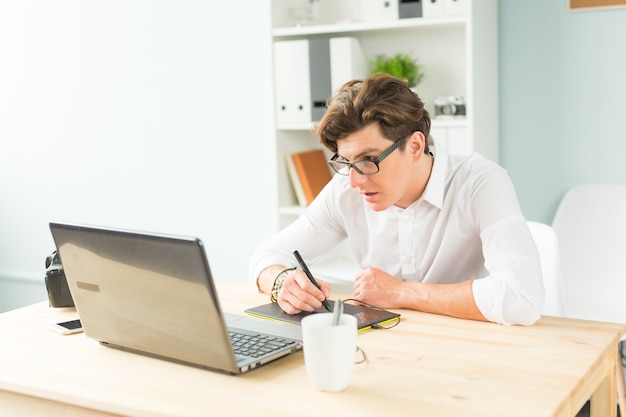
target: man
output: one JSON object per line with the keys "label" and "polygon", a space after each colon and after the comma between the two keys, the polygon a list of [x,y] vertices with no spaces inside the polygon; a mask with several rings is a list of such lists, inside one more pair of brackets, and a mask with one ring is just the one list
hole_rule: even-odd
{"label": "man", "polygon": [[253,256],[251,263],[252,275],[261,291],[269,294],[289,314],[319,309],[331,290],[330,283],[318,280],[321,290],[312,284],[301,270],[291,269],[296,263],[291,252],[298,250],[305,259],[316,258],[346,238],[362,270],[354,279],[353,298],[384,308],[405,308],[469,319],[508,324],[531,325],[540,317],[544,296],[538,252],[521,211],[513,185],[504,169],[479,155],[449,155],[430,138],[430,118],[420,98],[402,81],[384,74],[375,74],[365,79],[348,82],[329,100],[327,112],[315,128],[321,142],[335,154],[329,163],[337,173],[299,219],[262,245]]}

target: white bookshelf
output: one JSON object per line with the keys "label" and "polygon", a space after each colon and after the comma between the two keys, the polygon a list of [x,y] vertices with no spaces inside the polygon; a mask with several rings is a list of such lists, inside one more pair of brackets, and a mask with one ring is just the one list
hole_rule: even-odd
{"label": "white bookshelf", "polygon": [[[411,53],[423,68],[426,76],[416,89],[432,116],[432,135],[446,146],[450,152],[463,153],[476,151],[497,162],[499,157],[498,136],[498,47],[497,0],[466,0],[466,13],[458,16],[431,17],[399,19],[381,22],[365,22],[333,23],[340,12],[349,13],[350,8],[358,6],[360,0],[319,0],[320,13],[317,19],[306,25],[295,26],[287,11],[290,6],[307,3],[283,0],[272,0],[272,34],[274,41],[278,41],[349,36],[357,38],[368,62],[380,54]],[[286,154],[322,146],[310,132],[312,123],[289,125],[277,125],[274,146],[276,154],[279,227],[284,227],[305,210],[297,204],[284,162]],[[435,118],[434,105],[435,98],[443,95],[460,95],[464,97],[467,109],[466,117],[461,119],[443,120]],[[347,252],[342,249],[342,263]]]}
{"label": "white bookshelf", "polygon": [[386,31],[386,32],[404,29],[412,29],[422,27],[432,27],[439,26],[444,27],[463,26],[466,20],[466,16],[456,16],[452,17],[440,17],[428,19],[420,18],[408,18],[382,22],[360,22],[340,23],[305,26],[279,27],[273,29],[273,36],[275,39],[322,35],[351,34],[356,35],[381,31]]}

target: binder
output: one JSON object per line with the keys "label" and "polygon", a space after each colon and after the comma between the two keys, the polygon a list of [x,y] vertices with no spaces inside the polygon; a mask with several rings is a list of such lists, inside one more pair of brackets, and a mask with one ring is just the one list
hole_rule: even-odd
{"label": "binder", "polygon": [[311,122],[311,103],[308,40],[274,42],[275,90],[276,121],[278,125],[305,124]]}
{"label": "binder", "polygon": [[310,83],[311,105],[311,121],[320,120],[325,113],[326,107],[326,100],[332,95],[331,81],[330,43],[328,39],[311,39],[309,42],[309,71]]}
{"label": "binder", "polygon": [[367,70],[368,64],[359,42],[357,38],[351,37],[330,38],[329,50],[330,52],[330,67],[331,89],[333,94],[346,82],[354,79],[367,77]]}
{"label": "binder", "polygon": [[327,99],[344,83],[355,78],[361,78],[367,75],[367,62],[356,38],[349,37],[328,38],[280,41],[274,42],[275,89],[276,123],[279,128],[300,128],[320,119],[325,113]]}

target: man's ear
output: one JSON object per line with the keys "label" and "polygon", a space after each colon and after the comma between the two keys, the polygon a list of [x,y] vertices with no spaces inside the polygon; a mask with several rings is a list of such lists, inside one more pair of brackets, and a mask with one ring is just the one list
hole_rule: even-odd
{"label": "man's ear", "polygon": [[424,152],[426,143],[426,139],[423,133],[419,131],[415,131],[408,139],[406,144],[407,150],[411,152],[411,154],[419,158]]}

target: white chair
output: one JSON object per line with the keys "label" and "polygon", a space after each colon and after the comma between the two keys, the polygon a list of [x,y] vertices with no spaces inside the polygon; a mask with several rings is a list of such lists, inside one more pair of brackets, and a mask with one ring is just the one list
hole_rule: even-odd
{"label": "white chair", "polygon": [[626,184],[585,184],[571,188],[564,196],[557,210],[552,225],[558,237],[560,248],[564,294],[568,317],[626,323]]}
{"label": "white chair", "polygon": [[[562,199],[555,215],[552,225],[558,237],[560,248],[564,295],[568,317],[626,323],[626,184],[584,184],[570,188]],[[619,361],[617,369],[618,402],[622,416],[626,416],[626,407],[623,370]]]}
{"label": "white chair", "polygon": [[545,291],[545,300],[544,307],[542,311],[542,315],[559,316],[565,316],[565,306],[563,296],[563,290],[561,278],[561,271],[558,239],[552,227],[546,224],[530,221],[526,221],[538,249],[539,253],[544,285]]}

